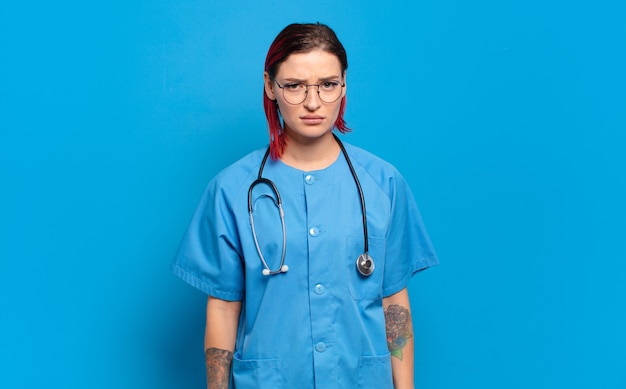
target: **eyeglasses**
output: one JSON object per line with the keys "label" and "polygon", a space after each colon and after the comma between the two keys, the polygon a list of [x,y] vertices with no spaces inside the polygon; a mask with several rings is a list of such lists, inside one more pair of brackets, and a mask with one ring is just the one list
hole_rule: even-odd
{"label": "eyeglasses", "polygon": [[292,83],[287,83],[282,86],[275,80],[274,81],[277,86],[282,89],[284,99],[290,104],[297,105],[305,101],[307,97],[309,87],[317,87],[317,92],[320,99],[326,103],[332,103],[336,101],[341,97],[343,88],[345,83],[338,81],[324,81],[318,84]]}

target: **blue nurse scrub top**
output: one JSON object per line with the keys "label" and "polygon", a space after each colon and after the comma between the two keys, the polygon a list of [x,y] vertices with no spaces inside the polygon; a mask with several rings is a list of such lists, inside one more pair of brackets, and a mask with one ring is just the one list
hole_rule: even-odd
{"label": "blue nurse scrub top", "polygon": [[[394,167],[364,150],[344,144],[362,187],[366,204],[370,254],[376,266],[372,276],[364,277],[357,272],[356,259],[365,250],[359,192],[342,153],[332,165],[322,170],[305,172],[286,165],[279,160],[268,159],[262,175],[275,183],[282,197],[287,238],[285,264],[289,266],[289,272],[268,276],[262,274],[263,267],[252,236],[247,204],[249,186],[256,178],[265,149],[255,151],[219,173],[209,184],[185,234],[173,264],[174,273],[188,283],[213,297],[231,301],[243,301],[232,365],[231,387],[239,389],[255,388],[392,388],[391,364],[381,299],[405,288],[412,274],[439,263],[407,183]],[[252,197],[254,221],[260,247],[271,270],[279,268],[283,244],[281,223],[273,192],[265,185],[256,185]]]}

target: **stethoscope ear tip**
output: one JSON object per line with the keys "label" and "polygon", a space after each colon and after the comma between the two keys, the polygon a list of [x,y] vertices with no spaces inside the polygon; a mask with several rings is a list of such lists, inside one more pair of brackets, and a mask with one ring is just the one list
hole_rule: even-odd
{"label": "stethoscope ear tip", "polygon": [[286,273],[289,269],[290,268],[286,265],[282,265],[280,269],[273,272],[268,268],[264,268],[261,273],[265,276],[267,276],[271,274]]}

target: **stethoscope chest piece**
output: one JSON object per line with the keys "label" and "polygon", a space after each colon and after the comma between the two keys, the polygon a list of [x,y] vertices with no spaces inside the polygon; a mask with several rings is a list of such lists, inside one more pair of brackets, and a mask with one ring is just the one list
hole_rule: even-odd
{"label": "stethoscope chest piece", "polygon": [[366,276],[370,276],[373,272],[375,268],[375,264],[373,258],[367,253],[363,253],[357,258],[356,265],[357,269],[361,275]]}

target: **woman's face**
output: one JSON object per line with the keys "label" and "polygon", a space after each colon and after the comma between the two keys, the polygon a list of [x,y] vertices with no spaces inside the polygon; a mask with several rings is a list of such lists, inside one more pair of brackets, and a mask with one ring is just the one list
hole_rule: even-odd
{"label": "woman's face", "polygon": [[305,100],[298,104],[292,104],[286,101],[282,90],[277,84],[289,87],[295,84],[323,84],[322,88],[326,88],[336,82],[345,83],[345,75],[341,70],[341,65],[336,55],[320,50],[303,53],[291,54],[279,67],[274,81],[270,80],[269,75],[265,72],[265,91],[269,98],[277,101],[284,123],[285,134],[288,138],[288,142],[295,141],[303,144],[312,142],[330,133],[338,116],[342,98],[345,94],[345,87],[341,88],[340,96],[336,101],[328,103],[321,100],[316,86],[309,86]]}

